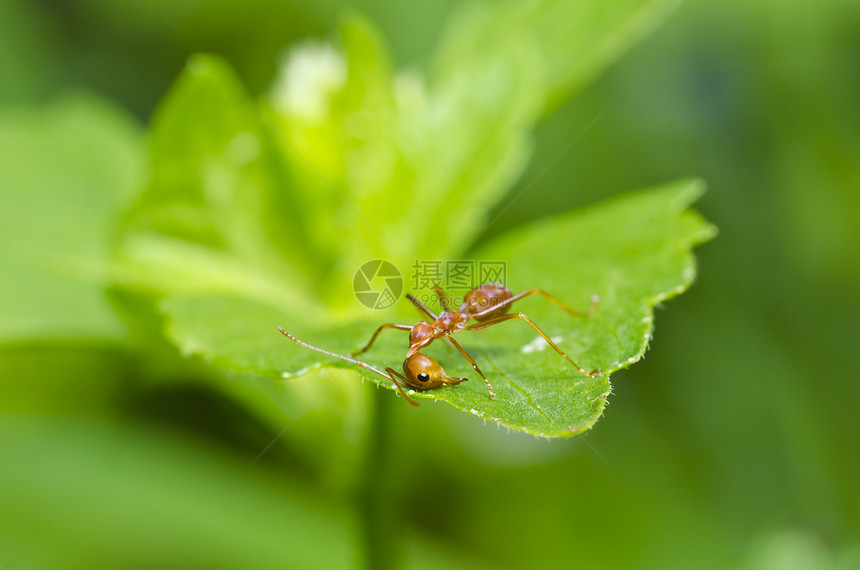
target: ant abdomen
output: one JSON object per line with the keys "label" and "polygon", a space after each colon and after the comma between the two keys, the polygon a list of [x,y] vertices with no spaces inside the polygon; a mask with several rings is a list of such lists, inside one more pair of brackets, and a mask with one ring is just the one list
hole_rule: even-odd
{"label": "ant abdomen", "polygon": [[475,320],[480,321],[484,321],[504,314],[508,311],[510,304],[503,305],[494,310],[486,310],[498,305],[511,298],[512,294],[510,290],[503,286],[495,284],[484,284],[474,289],[468,293],[464,299],[464,309],[474,316]]}

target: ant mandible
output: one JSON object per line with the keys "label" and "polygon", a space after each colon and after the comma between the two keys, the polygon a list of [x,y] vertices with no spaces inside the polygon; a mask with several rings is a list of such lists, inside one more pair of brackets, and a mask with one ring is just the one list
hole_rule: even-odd
{"label": "ant mandible", "polygon": [[[523,313],[506,314],[513,303],[527,296],[541,295],[573,316],[586,316],[592,313],[598,301],[596,296],[592,297],[589,311],[585,313],[575,311],[558,299],[541,289],[535,288],[513,295],[508,288],[495,284],[483,284],[468,293],[459,309],[455,311],[450,310],[444,291],[437,285],[434,290],[444,310],[438,315],[410,294],[405,295],[431,321],[423,320],[412,326],[401,324],[388,323],[381,325],[374,333],[365,347],[349,355],[355,357],[369,350],[380,333],[385,329],[409,331],[409,347],[403,365],[404,375],[387,366],[384,372],[359,360],[327,351],[298,340],[279,326],[278,331],[297,344],[318,352],[341,359],[378,374],[392,381],[409,404],[418,407],[417,403],[408,397],[403,388],[408,387],[423,391],[445,385],[456,385],[467,379],[448,376],[436,360],[419,352],[437,339],[446,338],[469,362],[485,383],[491,398],[496,396],[490,383],[475,361],[452,336],[457,333],[465,331],[477,331],[513,319],[522,319],[538,333],[559,355],[567,360],[580,372],[590,377],[600,374],[599,368],[587,373],[562,351],[540,328]],[[477,321],[472,325],[466,324],[471,320]]]}

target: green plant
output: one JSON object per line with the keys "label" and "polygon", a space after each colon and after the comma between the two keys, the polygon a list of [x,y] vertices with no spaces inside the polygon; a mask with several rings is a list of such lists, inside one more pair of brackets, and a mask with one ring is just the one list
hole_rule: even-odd
{"label": "green plant", "polygon": [[[573,304],[585,305],[594,294],[601,298],[598,310],[588,319],[573,320],[553,308],[530,302],[525,310],[587,368],[602,368],[601,377],[585,378],[550,351],[527,354],[521,349],[536,337],[529,328],[512,323],[463,342],[489,364],[499,397],[490,400],[479,382],[417,394],[416,398],[444,400],[460,409],[513,428],[545,436],[573,435],[591,427],[600,415],[610,390],[609,374],[638,360],[648,346],[655,304],[686,289],[695,275],[690,248],[713,235],[713,228],[685,208],[702,192],[697,182],[680,182],[577,213],[539,222],[470,250],[469,245],[488,223],[488,211],[518,177],[529,155],[529,132],[535,121],[561,97],[568,96],[665,10],[664,1],[594,9],[592,21],[572,20],[589,31],[590,43],[557,23],[567,9],[565,3],[510,3],[500,13],[478,8],[462,16],[445,41],[429,76],[392,73],[381,38],[365,19],[349,16],[341,27],[340,51],[324,45],[307,45],[294,50],[281,82],[259,103],[251,99],[226,63],[212,56],[196,56],[157,112],[152,131],[150,180],[123,223],[118,259],[123,285],[155,294],[168,338],[185,354],[195,354],[226,369],[278,379],[318,366],[350,367],[351,373],[392,388],[377,376],[289,344],[274,331],[277,324],[299,337],[343,355],[357,349],[380,322],[417,320],[410,306],[369,312],[353,300],[352,275],[368,259],[388,259],[405,271],[419,259],[502,259],[510,265],[509,285],[516,291],[539,285]],[[367,357],[382,368],[402,362],[404,341],[391,333]],[[583,55],[572,62],[558,56],[575,48]]]}
{"label": "green plant", "polygon": [[[351,288],[354,270],[367,259],[385,258],[406,270],[415,259],[503,259],[509,263],[512,289],[540,286],[581,309],[595,293],[601,300],[593,316],[576,320],[535,298],[520,306],[584,366],[603,368],[603,376],[586,379],[549,350],[522,352],[536,337],[523,323],[511,323],[462,340],[490,375],[500,396],[493,401],[457,354],[440,356],[449,372],[473,378],[457,388],[415,395],[423,403],[438,399],[509,428],[546,436],[569,436],[591,428],[605,407],[611,373],[640,359],[650,339],[655,304],[683,291],[695,278],[691,248],[712,236],[714,229],[688,208],[703,190],[697,181],[680,181],[495,235],[488,212],[519,180],[532,151],[531,132],[537,122],[575,93],[669,12],[675,2],[532,2],[469,8],[457,15],[427,73],[393,73],[385,47],[372,25],[357,15],[345,18],[337,47],[310,44],[296,48],[284,69],[300,74],[309,60],[322,76],[299,78],[315,88],[298,94],[279,82],[261,99],[252,98],[226,62],[216,56],[196,55],[159,108],[147,135],[110,104],[88,96],[70,97],[41,110],[4,110],[0,138],[5,199],[2,210],[4,280],[1,370],[16,381],[4,390],[4,411],[58,415],[51,422],[4,416],[0,445],[17,463],[2,473],[3,488],[20,490],[20,497],[3,498],[4,512],[20,526],[0,537],[0,551],[32,561],[32,527],[58,538],[52,552],[35,556],[42,565],[56,565],[82,550],[99,563],[162,565],[166,555],[180,565],[239,565],[251,558],[305,565],[323,550],[335,567],[362,555],[381,566],[394,517],[382,490],[392,471],[386,436],[399,401],[393,392],[370,398],[360,379],[380,380],[290,344],[274,329],[277,324],[314,343],[342,353],[357,349],[380,322],[417,320],[405,301],[387,311],[367,311],[356,303]],[[139,423],[125,407],[137,397],[186,384],[215,388],[265,427],[288,443],[292,461],[319,477],[317,502],[300,500],[307,483],[296,473],[263,478],[248,465],[230,469],[219,452]],[[384,337],[366,358],[376,364],[399,366],[406,343],[395,335]],[[410,539],[425,557],[446,555],[424,536]],[[132,536],[114,522],[118,512],[133,514]],[[304,529],[280,544],[277,529]],[[57,504],[62,512],[44,525],[43,514]],[[83,510],[95,521],[90,530],[75,515]],[[161,513],[170,511],[177,517],[161,528]]]}

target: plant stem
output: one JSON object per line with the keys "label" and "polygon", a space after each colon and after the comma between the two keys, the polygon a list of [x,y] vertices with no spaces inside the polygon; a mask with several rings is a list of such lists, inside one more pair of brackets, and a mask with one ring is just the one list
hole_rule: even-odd
{"label": "plant stem", "polygon": [[365,460],[362,472],[362,477],[358,490],[358,503],[363,525],[366,567],[373,570],[384,570],[394,567],[393,562],[396,558],[396,531],[394,507],[390,490],[393,482],[389,480],[391,475],[390,462],[390,427],[392,396],[388,390],[372,389],[372,407]]}

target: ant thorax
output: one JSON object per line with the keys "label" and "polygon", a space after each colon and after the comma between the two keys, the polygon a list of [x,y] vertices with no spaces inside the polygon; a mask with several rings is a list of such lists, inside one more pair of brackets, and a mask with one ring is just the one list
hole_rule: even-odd
{"label": "ant thorax", "polygon": [[430,338],[434,336],[434,330],[433,326],[426,322],[423,321],[418,323],[411,328],[409,342],[410,347],[424,344]]}
{"label": "ant thorax", "polygon": [[434,325],[437,329],[451,331],[457,328],[463,328],[465,322],[469,320],[469,316],[470,315],[455,311],[442,311]]}

